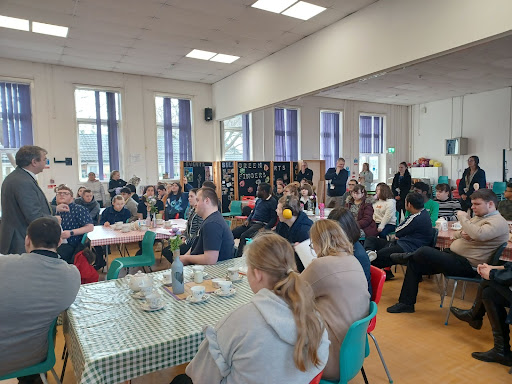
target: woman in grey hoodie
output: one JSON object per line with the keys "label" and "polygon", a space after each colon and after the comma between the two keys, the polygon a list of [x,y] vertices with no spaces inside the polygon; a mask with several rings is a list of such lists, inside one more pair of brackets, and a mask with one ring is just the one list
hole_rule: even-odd
{"label": "woman in grey hoodie", "polygon": [[209,326],[205,327],[205,339],[201,344],[198,352],[186,369],[186,375],[177,376],[172,383],[217,384],[228,384],[243,383],[247,384],[274,383],[308,383],[323,370],[328,358],[329,340],[323,323],[315,309],[311,288],[300,280],[295,268],[294,251],[287,240],[276,234],[267,232],[256,237],[243,251],[247,258],[248,270],[247,279],[255,295],[250,302],[227,315],[213,327]]}

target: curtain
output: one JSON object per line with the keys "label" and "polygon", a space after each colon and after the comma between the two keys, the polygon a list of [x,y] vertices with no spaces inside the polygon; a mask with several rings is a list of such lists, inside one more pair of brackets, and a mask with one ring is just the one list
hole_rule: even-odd
{"label": "curtain", "polygon": [[340,151],[339,144],[340,140],[339,123],[339,113],[321,112],[321,130],[320,134],[321,146],[320,148],[321,152],[321,159],[325,160],[326,166],[328,169],[336,166],[337,159],[340,157]]}
{"label": "curtain", "polygon": [[[98,163],[98,169],[99,179],[104,181],[103,158],[103,154],[102,133],[102,129],[100,101],[100,91],[95,91],[95,97],[96,117],[97,139]],[[111,169],[112,172],[115,169]]]}
{"label": "curtain", "polygon": [[243,114],[242,117],[242,129],[243,149],[243,160],[250,160],[250,114]]}
{"label": "curtain", "polygon": [[33,145],[32,118],[31,113],[30,90],[30,86],[26,84],[0,83],[0,93],[2,117],[3,140],[2,144],[4,148],[19,148],[25,145]]}
{"label": "curtain", "polygon": [[179,141],[180,161],[187,161],[192,160],[192,151],[191,128],[190,101],[190,100],[179,99],[178,103],[179,107]]}
{"label": "curtain", "polygon": [[372,116],[360,116],[360,121],[359,144],[359,153],[372,153]]}
{"label": "curtain", "polygon": [[118,141],[118,124],[117,119],[116,108],[115,93],[111,92],[106,92],[107,110],[107,122],[108,132],[109,154],[110,170],[119,170]]}
{"label": "curtain", "polygon": [[286,157],[285,161],[298,161],[298,123],[297,121],[298,111],[294,109],[287,109],[286,112],[287,121],[286,122]]}
{"label": "curtain", "polygon": [[165,171],[168,175],[170,179],[174,177],[174,164],[173,160],[174,156],[173,142],[172,129],[172,117],[171,98],[163,98],[163,106],[164,128],[164,143],[165,157],[164,161],[165,165]]}
{"label": "curtain", "polygon": [[382,117],[376,116],[374,116],[374,128],[373,132],[374,148],[373,153],[383,153],[383,149],[384,145],[383,140],[383,130]]}
{"label": "curtain", "polygon": [[286,154],[285,131],[285,126],[284,109],[276,108],[275,111],[275,118],[274,122],[275,126],[275,161],[286,161]]}

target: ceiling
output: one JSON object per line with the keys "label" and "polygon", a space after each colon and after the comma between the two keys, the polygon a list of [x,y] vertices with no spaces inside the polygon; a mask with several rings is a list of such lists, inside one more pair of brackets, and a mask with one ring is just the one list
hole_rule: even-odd
{"label": "ceiling", "polygon": [[316,96],[365,101],[390,104],[407,105],[412,105],[459,96],[472,93],[477,93],[512,86],[512,35],[504,37],[420,63],[365,79],[346,85],[333,88],[320,92]]}
{"label": "ceiling", "polygon": [[[373,0],[307,0],[312,3],[329,9],[306,21],[249,7],[257,0],[1,0],[0,5],[0,15],[21,18],[69,27],[68,38],[62,38],[21,31],[0,28],[0,57],[77,67],[209,83],[214,83],[377,1]],[[231,64],[226,64],[200,60],[184,57],[193,49],[199,49],[242,57]]]}

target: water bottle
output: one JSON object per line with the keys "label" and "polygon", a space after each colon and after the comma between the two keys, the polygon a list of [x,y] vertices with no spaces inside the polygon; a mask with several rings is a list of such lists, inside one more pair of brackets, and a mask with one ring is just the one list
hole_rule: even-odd
{"label": "water bottle", "polygon": [[320,218],[323,219],[325,218],[325,207],[324,203],[321,203],[320,202],[319,207]]}
{"label": "water bottle", "polygon": [[183,264],[180,259],[179,254],[179,249],[174,256],[174,260],[171,267],[172,275],[172,288],[174,294],[180,294],[184,293],[184,283],[183,268]]}

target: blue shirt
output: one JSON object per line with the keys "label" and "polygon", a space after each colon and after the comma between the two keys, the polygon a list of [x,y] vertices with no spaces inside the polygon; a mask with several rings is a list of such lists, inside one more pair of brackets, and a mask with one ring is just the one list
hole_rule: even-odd
{"label": "blue shirt", "polygon": [[277,201],[272,195],[269,199],[265,200],[261,199],[261,198],[256,201],[253,211],[248,218],[249,221],[259,221],[265,223],[265,228],[270,230],[274,226],[277,220],[277,215],[276,211],[277,207]]}
{"label": "blue shirt", "polygon": [[[62,219],[61,225],[63,230],[74,230],[82,227],[88,224],[94,224],[87,208],[74,203],[70,203],[69,206],[69,212],[59,212],[58,215],[60,215]],[[77,245],[81,242],[83,235],[75,235],[67,239],[68,244],[73,245]]]}
{"label": "blue shirt", "polygon": [[127,208],[123,207],[121,211],[117,211],[111,206],[109,206],[109,207],[105,209],[101,215],[100,224],[102,225],[106,223],[104,222],[110,222],[108,223],[113,224],[120,221],[124,223],[131,217],[131,213],[130,212]]}
{"label": "blue shirt", "polygon": [[219,211],[215,211],[205,219],[199,231],[198,238],[191,252],[192,255],[202,254],[206,251],[219,251],[218,261],[230,259],[234,257],[234,240],[233,235],[226,222]]}

